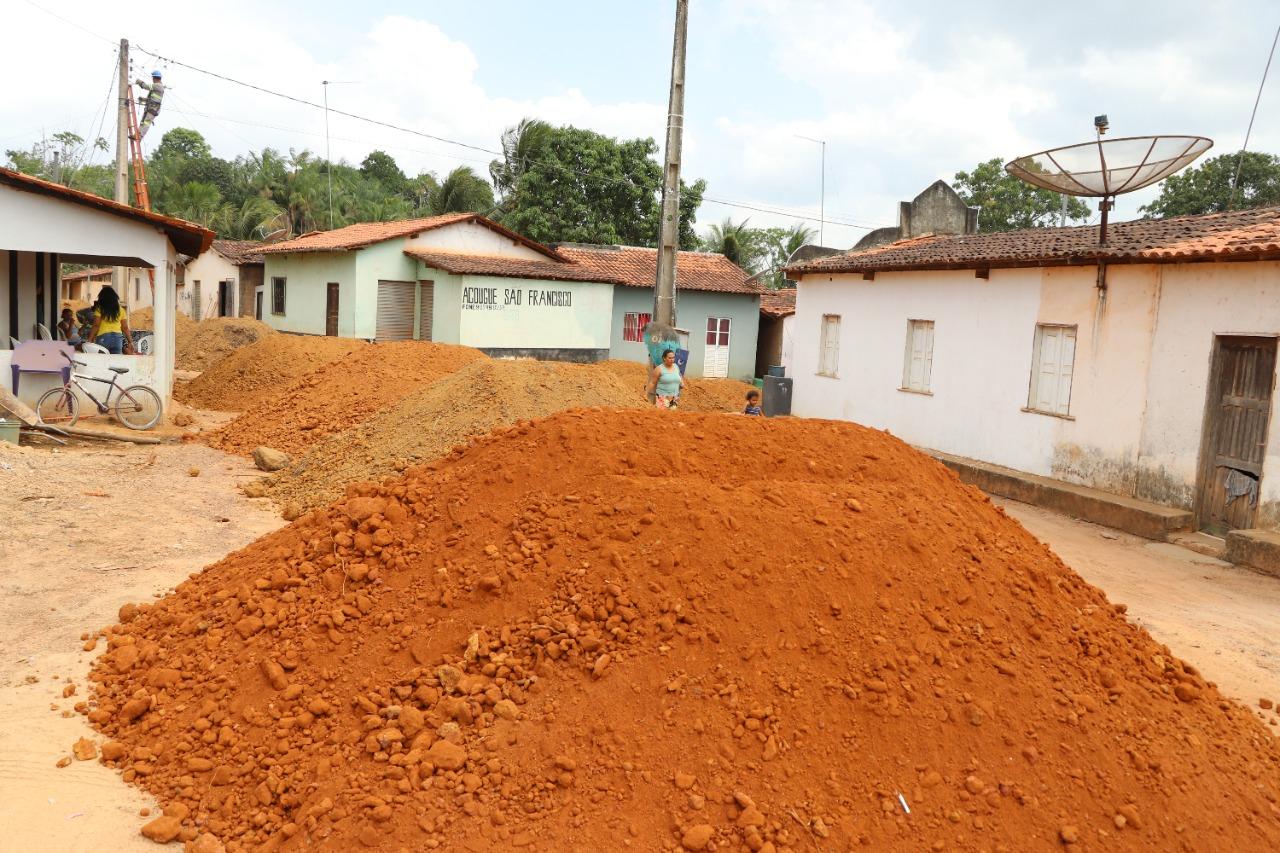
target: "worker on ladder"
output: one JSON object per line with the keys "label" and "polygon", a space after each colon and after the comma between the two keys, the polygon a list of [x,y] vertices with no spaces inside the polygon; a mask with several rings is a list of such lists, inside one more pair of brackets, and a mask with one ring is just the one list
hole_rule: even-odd
{"label": "worker on ladder", "polygon": [[136,81],[138,86],[148,93],[145,99],[143,116],[139,124],[139,139],[143,139],[152,125],[160,110],[165,87],[162,81],[162,72],[157,69],[152,72],[152,82],[149,84],[140,79]]}

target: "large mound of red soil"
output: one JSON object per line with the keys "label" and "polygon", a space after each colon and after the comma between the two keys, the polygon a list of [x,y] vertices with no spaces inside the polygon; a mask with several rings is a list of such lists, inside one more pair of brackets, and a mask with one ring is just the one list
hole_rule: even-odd
{"label": "large mound of red soil", "polygon": [[287,390],[310,372],[343,357],[353,351],[368,345],[364,341],[346,338],[281,334],[272,334],[235,350],[211,366],[190,382],[175,388],[174,396],[182,402],[197,408],[239,412],[261,405]]}
{"label": "large mound of red soil", "polygon": [[247,455],[258,446],[270,446],[294,456],[328,435],[356,426],[381,410],[425,386],[435,382],[473,361],[486,358],[480,351],[466,347],[418,341],[402,341],[365,346],[340,359],[311,371],[283,392],[245,409],[240,416],[204,439],[211,445],[232,453]]}
{"label": "large mound of red soil", "polygon": [[165,801],[188,839],[200,831],[219,836],[229,849],[536,850],[1010,850],[1272,850],[1280,848],[1280,747],[1258,721],[1152,639],[1020,527],[940,465],[885,434],[848,424],[643,411],[572,411],[507,429],[381,485],[367,484],[201,572],[158,603],[126,609],[94,671],[93,723],[112,738],[107,761]]}

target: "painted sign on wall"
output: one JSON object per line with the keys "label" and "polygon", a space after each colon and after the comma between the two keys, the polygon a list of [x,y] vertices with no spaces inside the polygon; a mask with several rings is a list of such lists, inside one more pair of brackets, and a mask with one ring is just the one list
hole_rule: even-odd
{"label": "painted sign on wall", "polygon": [[572,282],[554,283],[468,276],[460,290],[460,344],[480,347],[548,349],[571,348],[608,349],[609,343],[613,288],[606,284]]}
{"label": "painted sign on wall", "polygon": [[462,310],[500,310],[510,307],[518,308],[525,305],[533,307],[554,307],[571,308],[573,304],[573,292],[569,290],[554,290],[541,288],[481,287],[468,286],[462,289]]}

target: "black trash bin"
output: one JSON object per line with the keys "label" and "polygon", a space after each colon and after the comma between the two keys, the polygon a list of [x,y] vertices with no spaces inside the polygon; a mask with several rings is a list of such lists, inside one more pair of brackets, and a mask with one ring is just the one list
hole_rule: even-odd
{"label": "black trash bin", "polygon": [[769,375],[763,378],[763,392],[762,407],[764,416],[771,417],[790,415],[793,384],[794,379]]}
{"label": "black trash bin", "polygon": [[785,367],[781,365],[775,365],[773,366],[769,366],[767,370],[767,375],[770,376],[781,377],[785,376]]}

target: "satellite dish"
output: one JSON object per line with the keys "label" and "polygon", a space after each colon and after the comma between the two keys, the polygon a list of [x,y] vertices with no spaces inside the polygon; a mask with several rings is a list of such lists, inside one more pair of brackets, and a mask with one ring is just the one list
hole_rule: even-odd
{"label": "satellite dish", "polygon": [[1108,125],[1106,116],[1097,116],[1095,120],[1097,140],[1053,149],[1017,158],[1004,166],[1008,173],[1030,184],[1068,195],[1100,198],[1101,226],[1100,243],[1106,244],[1107,215],[1114,203],[1115,196],[1149,186],[1179,171],[1212,147],[1213,141],[1202,136],[1166,135],[1130,137],[1102,140]]}

